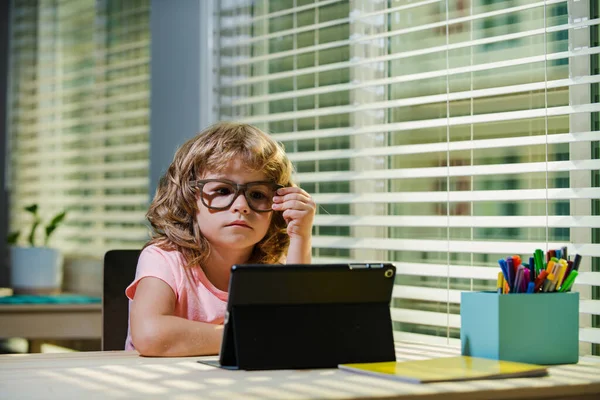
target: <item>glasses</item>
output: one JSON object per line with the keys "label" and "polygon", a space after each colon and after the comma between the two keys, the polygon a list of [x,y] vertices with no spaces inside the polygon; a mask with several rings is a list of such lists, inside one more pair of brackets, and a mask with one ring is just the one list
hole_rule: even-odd
{"label": "glasses", "polygon": [[191,183],[201,190],[201,201],[207,208],[215,210],[224,210],[230,207],[241,192],[243,193],[249,207],[256,212],[265,212],[272,211],[273,197],[278,189],[284,186],[269,182],[251,182],[244,184],[238,184],[229,180],[219,179],[207,179],[194,181]]}

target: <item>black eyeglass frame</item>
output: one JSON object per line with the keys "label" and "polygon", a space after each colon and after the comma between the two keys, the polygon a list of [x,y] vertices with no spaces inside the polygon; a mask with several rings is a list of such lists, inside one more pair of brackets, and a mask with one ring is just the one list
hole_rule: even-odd
{"label": "black eyeglass frame", "polygon": [[249,182],[245,184],[239,184],[230,180],[224,179],[204,179],[200,180],[191,181],[192,186],[199,188],[202,193],[202,191],[205,184],[213,182],[225,183],[230,185],[235,188],[235,191],[231,201],[227,206],[222,207],[218,207],[207,205],[201,192],[200,198],[204,206],[213,210],[225,210],[230,208],[242,191],[248,205],[253,211],[261,213],[264,212],[269,212],[273,211],[272,209],[266,210],[261,210],[255,209],[252,205],[252,201],[248,199],[246,188],[256,185],[269,185],[275,192],[279,189],[285,186],[268,181],[259,181]]}

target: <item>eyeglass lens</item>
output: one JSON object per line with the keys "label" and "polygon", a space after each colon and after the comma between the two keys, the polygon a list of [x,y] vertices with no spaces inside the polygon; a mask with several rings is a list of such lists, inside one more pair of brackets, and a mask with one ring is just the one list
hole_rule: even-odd
{"label": "eyeglass lens", "polygon": [[[205,205],[210,208],[228,208],[234,201],[236,197],[236,187],[230,183],[224,182],[207,182],[202,187],[202,198]],[[252,209],[260,211],[266,211],[272,209],[273,200],[276,190],[272,185],[260,183],[250,183],[245,186],[244,194],[247,202]]]}

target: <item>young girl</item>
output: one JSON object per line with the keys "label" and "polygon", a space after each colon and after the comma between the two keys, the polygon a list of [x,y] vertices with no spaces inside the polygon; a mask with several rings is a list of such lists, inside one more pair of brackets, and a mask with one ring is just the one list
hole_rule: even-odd
{"label": "young girl", "polygon": [[138,262],[135,280],[125,291],[130,301],[130,331],[125,349],[135,349],[146,356],[184,356],[217,354],[220,348],[230,271],[233,264],[252,263],[310,263],[312,227],[316,206],[309,194],[291,183],[292,167],[283,150],[273,139],[255,127],[241,124],[222,123],[213,126],[186,142],[176,153],[173,161],[160,183],[147,215],[153,229],[153,237],[143,250]]}

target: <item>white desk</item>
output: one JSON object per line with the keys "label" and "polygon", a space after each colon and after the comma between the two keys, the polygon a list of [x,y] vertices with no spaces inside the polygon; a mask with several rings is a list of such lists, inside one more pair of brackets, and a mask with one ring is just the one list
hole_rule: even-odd
{"label": "white desk", "polygon": [[[21,398],[32,399],[67,398],[91,400],[96,399],[235,399],[313,399],[317,398],[362,399],[372,398],[429,399],[483,399],[563,398],[600,399],[600,364],[590,363],[551,367],[549,377],[475,381],[419,385],[365,376],[334,369],[311,370],[229,371],[197,363],[203,357],[175,358],[146,358],[138,356],[136,352],[115,351],[110,352],[10,355],[0,356],[0,397],[10,399]],[[399,360],[419,359],[457,355],[459,349],[402,342],[397,344],[397,356]]]}

